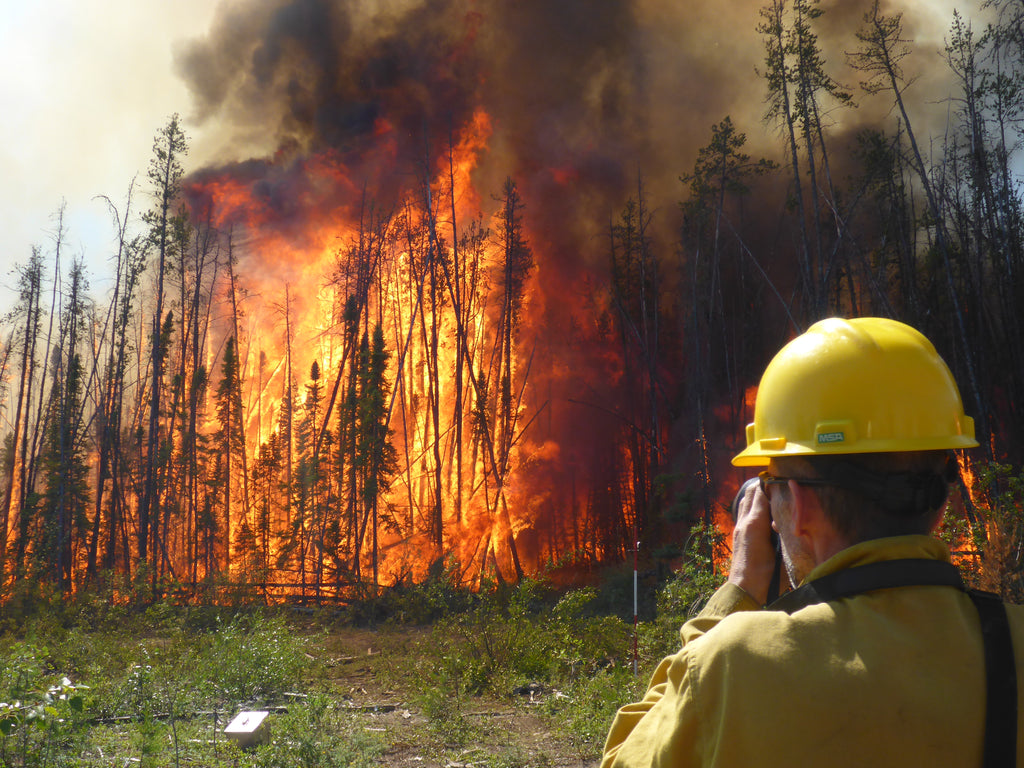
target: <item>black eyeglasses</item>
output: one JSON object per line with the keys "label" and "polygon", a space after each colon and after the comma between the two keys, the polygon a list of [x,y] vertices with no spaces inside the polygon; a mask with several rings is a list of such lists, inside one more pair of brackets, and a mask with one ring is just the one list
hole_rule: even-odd
{"label": "black eyeglasses", "polygon": [[768,496],[768,486],[773,485],[786,485],[791,479],[799,485],[814,486],[822,486],[829,485],[830,481],[820,478],[800,478],[775,476],[766,471],[758,473],[759,486],[762,493]]}

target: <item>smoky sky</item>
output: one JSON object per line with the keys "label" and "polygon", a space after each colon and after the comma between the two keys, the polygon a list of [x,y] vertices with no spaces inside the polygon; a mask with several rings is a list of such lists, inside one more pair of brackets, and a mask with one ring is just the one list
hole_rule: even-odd
{"label": "smoky sky", "polygon": [[358,168],[386,130],[395,133],[399,167],[413,167],[425,157],[437,157],[478,107],[493,119],[494,133],[482,173],[482,185],[496,191],[505,175],[522,176],[522,184],[542,184],[553,169],[567,170],[585,180],[585,194],[601,196],[623,187],[639,167],[656,162],[652,147],[691,141],[692,127],[675,125],[674,136],[658,137],[664,115],[699,106],[690,123],[710,125],[712,111],[691,95],[662,96],[674,79],[669,66],[703,83],[702,94],[715,94],[708,64],[684,26],[675,39],[660,39],[642,7],[630,2],[470,2],[463,0],[423,3],[359,3],[322,0],[262,1],[223,6],[209,35],[191,42],[179,56],[179,68],[194,94],[197,119],[215,125],[233,151],[252,146],[266,157],[321,152],[336,152],[350,167]]}
{"label": "smoky sky", "polygon": [[[606,219],[645,176],[653,194],[675,200],[683,193],[678,181],[715,125],[727,115],[750,137],[753,151],[771,152],[780,137],[764,124],[764,87],[756,71],[764,59],[757,28],[762,0],[665,2],[661,0],[452,0],[369,2],[326,0],[254,0],[222,4],[209,33],[186,44],[178,56],[178,69],[193,93],[195,118],[220,138],[223,156],[210,163],[265,162],[267,181],[301,185],[302,157],[327,152],[386,197],[408,181],[400,176],[436,162],[477,109],[487,110],[494,129],[476,181],[483,196],[496,194],[505,176],[513,176],[539,207],[530,217],[561,221],[561,226],[542,229],[579,239],[583,224],[564,207],[589,210],[593,219]],[[844,66],[844,49],[851,48],[867,2],[826,2],[818,31],[826,62],[848,89],[856,91],[856,78]],[[936,39],[947,20],[927,12],[928,5],[907,16],[906,27]],[[838,130],[854,128],[885,116],[886,109],[865,108],[832,117]],[[380,146],[384,135],[394,156],[384,170]],[[934,60],[934,45],[919,54],[923,63]],[[571,196],[565,194],[565,179],[573,179]]]}
{"label": "smoky sky", "polygon": [[192,42],[180,55],[179,66],[195,95],[197,115],[243,146],[258,145],[268,152],[290,156],[324,152],[336,153],[346,165],[357,167],[385,131],[390,134],[407,167],[437,149],[449,131],[463,125],[478,102],[477,83],[481,70],[474,47],[466,40],[474,34],[472,16],[454,3],[431,3],[429,7],[413,7],[390,13],[379,9],[367,16],[358,4],[305,0],[286,2],[257,2],[225,7],[208,37]]}

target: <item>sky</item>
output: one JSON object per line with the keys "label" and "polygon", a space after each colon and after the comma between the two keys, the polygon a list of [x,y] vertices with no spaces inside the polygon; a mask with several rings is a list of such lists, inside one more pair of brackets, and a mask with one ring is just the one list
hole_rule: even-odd
{"label": "sky", "polygon": [[[52,257],[56,212],[65,204],[65,259],[85,255],[91,295],[99,299],[107,293],[114,231],[104,194],[122,209],[131,180],[137,176],[136,210],[148,205],[145,176],[155,134],[174,112],[180,113],[193,152],[185,162],[186,172],[202,163],[203,131],[193,118],[194,101],[175,63],[175,55],[186,43],[209,33],[219,1],[209,0],[0,0],[0,169],[0,317],[14,304],[15,266],[27,263],[33,246],[40,246],[48,262]],[[901,0],[900,6],[948,24],[952,0]],[[760,0],[741,0],[745,5],[758,6]],[[686,0],[696,7],[703,7],[703,0]],[[374,0],[375,6],[388,6],[388,0]]]}
{"label": "sky", "polygon": [[[105,294],[106,267],[114,231],[106,203],[95,196],[105,195],[122,208],[133,176],[142,187],[156,132],[175,111],[183,116],[188,134],[191,99],[173,64],[174,52],[183,42],[208,30],[216,2],[207,0],[0,0],[0,61],[4,75],[0,80],[0,314],[9,310],[17,281],[11,270],[28,262],[33,244],[52,254],[55,214],[64,203],[69,258],[85,254],[93,296]],[[137,195],[136,206],[148,202]]]}

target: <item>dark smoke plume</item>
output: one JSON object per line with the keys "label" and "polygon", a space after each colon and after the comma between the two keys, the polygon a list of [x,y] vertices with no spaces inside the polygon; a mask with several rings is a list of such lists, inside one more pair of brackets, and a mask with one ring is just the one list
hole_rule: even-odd
{"label": "dark smoke plume", "polygon": [[[286,201],[303,188],[303,158],[326,152],[358,179],[371,180],[383,198],[409,181],[398,177],[439,156],[479,106],[493,118],[493,136],[477,182],[483,194],[495,193],[506,175],[515,177],[534,204],[529,214],[536,230],[567,237],[552,250],[578,252],[593,234],[583,222],[607,220],[634,190],[642,173],[655,200],[675,201],[682,195],[679,180],[716,123],[727,115],[749,136],[753,152],[771,153],[778,142],[773,130],[762,130],[764,86],[756,72],[764,56],[756,29],[763,0],[663,2],[659,0],[558,0],[452,0],[369,2],[326,0],[255,0],[222,4],[210,34],[187,45],[179,54],[179,68],[195,96],[195,117],[212,137],[220,158],[264,164],[266,207],[279,211],[282,225],[289,219]],[[839,80],[856,90],[856,76],[845,69],[843,52],[860,22],[867,2],[827,2],[821,28],[822,46]],[[935,42],[945,21],[923,13],[907,17],[908,30]],[[836,117],[850,131],[880,116],[866,108]],[[262,173],[250,164],[238,172],[247,177]],[[926,46],[921,57],[927,71],[933,49]],[[394,157],[381,158],[382,135]],[[571,195],[565,195],[565,179],[572,179]]]}

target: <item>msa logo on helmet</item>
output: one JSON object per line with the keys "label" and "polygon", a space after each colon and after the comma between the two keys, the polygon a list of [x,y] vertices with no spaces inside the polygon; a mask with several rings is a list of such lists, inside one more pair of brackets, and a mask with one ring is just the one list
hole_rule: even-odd
{"label": "msa logo on helmet", "polygon": [[819,444],[828,444],[844,442],[845,440],[845,433],[841,431],[836,431],[832,432],[828,432],[819,434],[817,440]]}

